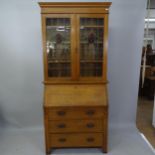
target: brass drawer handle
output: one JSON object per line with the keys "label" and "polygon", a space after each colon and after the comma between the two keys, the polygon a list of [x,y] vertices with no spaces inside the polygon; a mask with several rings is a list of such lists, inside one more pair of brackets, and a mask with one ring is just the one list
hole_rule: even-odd
{"label": "brass drawer handle", "polygon": [[58,124],[57,127],[60,128],[65,128],[66,126],[66,124],[62,123],[63,124]]}
{"label": "brass drawer handle", "polygon": [[64,111],[59,111],[56,113],[60,116],[63,116],[67,113]]}
{"label": "brass drawer handle", "polygon": [[94,110],[90,110],[85,113],[90,116],[91,116],[95,114],[95,111]]}
{"label": "brass drawer handle", "polygon": [[87,142],[94,142],[95,139],[93,137],[89,137],[88,139],[87,137]]}
{"label": "brass drawer handle", "polygon": [[95,125],[93,123],[90,123],[86,124],[87,128],[93,128]]}
{"label": "brass drawer handle", "polygon": [[61,138],[60,137],[59,142],[66,142],[66,138]]}

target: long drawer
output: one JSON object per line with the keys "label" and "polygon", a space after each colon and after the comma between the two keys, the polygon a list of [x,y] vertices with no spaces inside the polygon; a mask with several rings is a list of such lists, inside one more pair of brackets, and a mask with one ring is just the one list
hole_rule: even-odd
{"label": "long drawer", "polygon": [[92,107],[84,108],[78,108],[74,107],[76,108],[52,108],[48,110],[48,119],[51,120],[55,120],[70,119],[78,119],[87,118],[89,119],[94,118],[103,118],[104,116],[105,109],[102,107],[94,107],[90,108]]}
{"label": "long drawer", "polygon": [[78,132],[101,132],[103,131],[104,121],[102,120],[71,120],[63,121],[65,120],[60,121],[61,120],[57,121],[49,121],[49,132],[52,133],[57,133]]}
{"label": "long drawer", "polygon": [[80,133],[76,134],[50,134],[50,146],[55,147],[98,147],[102,146],[103,142],[103,134],[101,133],[89,133],[85,134],[83,133]]}

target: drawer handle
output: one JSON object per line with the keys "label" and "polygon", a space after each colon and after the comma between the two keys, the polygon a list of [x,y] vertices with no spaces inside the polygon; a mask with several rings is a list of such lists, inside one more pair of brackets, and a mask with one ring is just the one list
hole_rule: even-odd
{"label": "drawer handle", "polygon": [[60,116],[63,116],[67,113],[64,111],[59,111],[56,113]]}
{"label": "drawer handle", "polygon": [[87,137],[87,142],[94,142],[94,138],[93,137],[89,137],[88,139]]}
{"label": "drawer handle", "polygon": [[85,113],[90,116],[94,115],[95,111],[94,110],[90,110]]}
{"label": "drawer handle", "polygon": [[93,123],[89,123],[85,126],[87,126],[87,128],[93,128],[95,125]]}
{"label": "drawer handle", "polygon": [[59,142],[66,142],[66,138],[61,138],[60,137]]}
{"label": "drawer handle", "polygon": [[61,123],[63,124],[58,124],[57,127],[60,128],[65,128],[66,126],[66,124],[65,124]]}

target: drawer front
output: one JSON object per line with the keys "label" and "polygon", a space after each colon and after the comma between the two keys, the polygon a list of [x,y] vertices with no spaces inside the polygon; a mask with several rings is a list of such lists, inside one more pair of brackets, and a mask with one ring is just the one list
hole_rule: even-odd
{"label": "drawer front", "polygon": [[74,107],[76,108],[56,108],[50,109],[48,110],[48,114],[49,120],[55,120],[70,119],[76,119],[89,118],[87,119],[92,118],[100,118],[102,119],[104,115],[105,109],[103,108],[97,107],[99,108],[78,108]]}
{"label": "drawer front", "polygon": [[78,134],[51,134],[50,137],[50,145],[53,147],[97,147],[102,146],[103,140],[103,134],[101,133],[91,133],[87,134],[82,133]]}
{"label": "drawer front", "polygon": [[66,121],[49,121],[49,132],[52,133],[56,133],[73,132],[102,132],[103,130],[103,125],[104,121],[102,120],[68,120]]}

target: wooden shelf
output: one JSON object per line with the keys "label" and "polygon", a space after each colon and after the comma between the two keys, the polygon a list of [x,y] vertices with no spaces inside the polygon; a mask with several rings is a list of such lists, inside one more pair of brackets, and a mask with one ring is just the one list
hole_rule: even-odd
{"label": "wooden shelf", "polygon": [[102,63],[104,61],[100,60],[81,60],[80,63]]}
{"label": "wooden shelf", "polygon": [[49,26],[46,26],[46,29],[50,29],[59,28],[64,28],[67,29],[65,28],[69,29],[72,27],[69,26],[57,25],[53,25]]}
{"label": "wooden shelf", "polygon": [[101,26],[95,25],[82,25],[81,24],[80,29],[87,28],[104,28],[104,26],[102,24]]}
{"label": "wooden shelf", "polygon": [[96,69],[103,69],[99,66],[92,66],[94,67],[87,65],[89,66],[83,66],[85,67],[81,66],[80,65],[80,70],[84,70],[91,69],[94,71],[96,71]]}
{"label": "wooden shelf", "polygon": [[[88,42],[86,41],[81,41],[80,44],[88,44]],[[103,41],[97,41],[99,42],[94,42],[97,44],[103,44]]]}
{"label": "wooden shelf", "polygon": [[48,63],[52,63],[56,64],[61,63],[71,63],[71,61],[60,60],[60,61],[55,60],[51,60],[49,61],[48,62]]}
{"label": "wooden shelf", "polygon": [[[71,42],[69,41],[62,41],[62,44],[71,44]],[[56,44],[56,42],[54,41],[50,41],[50,43]]]}
{"label": "wooden shelf", "polygon": [[61,71],[67,70],[67,71],[71,69],[69,68],[62,69],[61,67],[50,67],[47,69],[52,70],[63,70]]}

